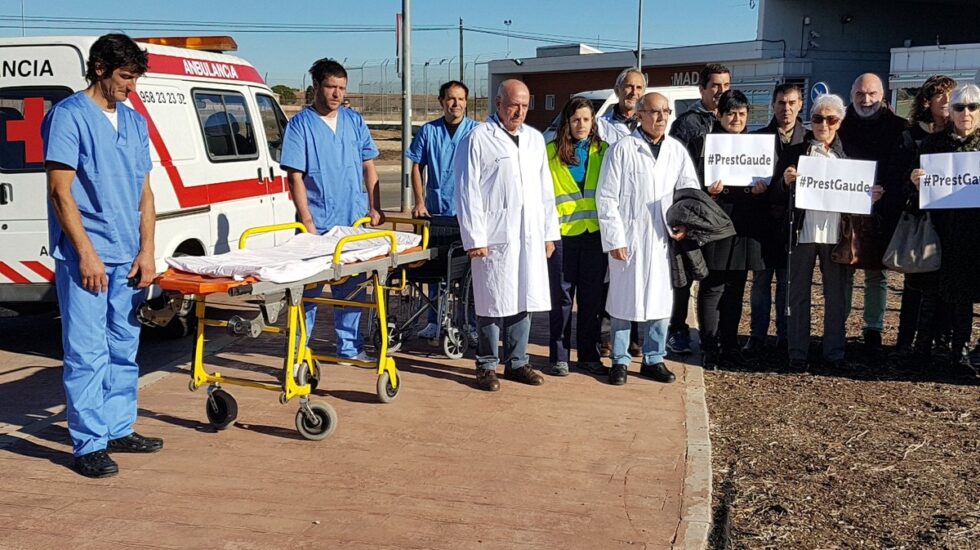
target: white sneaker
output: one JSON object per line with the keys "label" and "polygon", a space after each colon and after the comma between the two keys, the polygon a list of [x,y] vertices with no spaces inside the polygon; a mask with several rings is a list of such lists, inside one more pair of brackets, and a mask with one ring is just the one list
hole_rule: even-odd
{"label": "white sneaker", "polygon": [[429,323],[426,327],[417,333],[417,337],[425,339],[434,339],[438,336],[439,330],[439,326],[435,323]]}
{"label": "white sneaker", "polygon": [[[371,363],[377,363],[377,358],[371,356],[363,351],[355,356],[349,359],[353,361],[357,361]],[[353,364],[342,359],[337,363],[341,365],[353,366]]]}

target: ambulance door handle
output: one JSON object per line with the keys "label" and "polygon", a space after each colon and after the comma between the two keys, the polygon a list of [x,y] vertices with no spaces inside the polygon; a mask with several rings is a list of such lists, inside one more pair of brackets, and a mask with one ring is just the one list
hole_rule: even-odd
{"label": "ambulance door handle", "polygon": [[12,184],[8,183],[2,183],[0,186],[0,205],[4,205],[12,203],[13,199],[13,191]]}
{"label": "ambulance door handle", "polygon": [[258,168],[257,169],[257,180],[260,185],[264,184],[263,171],[264,170],[260,167]]}

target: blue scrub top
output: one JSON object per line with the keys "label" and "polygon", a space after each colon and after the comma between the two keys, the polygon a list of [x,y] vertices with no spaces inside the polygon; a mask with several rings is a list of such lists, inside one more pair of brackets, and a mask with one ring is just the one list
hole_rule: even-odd
{"label": "blue scrub top", "polygon": [[456,216],[456,183],[454,179],[454,170],[453,161],[457,145],[477,126],[477,121],[465,116],[451,139],[444,118],[441,117],[422,126],[404,155],[414,162],[426,168],[426,190],[425,207],[433,215]]}
{"label": "blue scrub top", "polygon": [[[103,111],[83,92],[77,92],[57,104],[47,113],[41,128],[44,145],[45,160],[60,163],[75,169],[76,175],[70,190],[80,212],[83,226],[102,261],[107,264],[131,263],[140,251],[140,204],[145,176],[152,169],[146,119],[124,104],[116,103],[118,132]],[[49,202],[48,222],[51,256],[57,260],[79,261],[78,252],[63,230]]]}
{"label": "blue scrub top", "polygon": [[310,210],[315,224],[319,232],[325,232],[338,225],[349,226],[358,219],[367,215],[369,209],[368,200],[363,178],[363,162],[377,157],[379,152],[361,115],[353,110],[343,107],[338,110],[337,133],[330,129],[313,107],[309,106],[293,117],[288,123],[283,140],[281,163],[283,169],[291,169],[303,172]]}

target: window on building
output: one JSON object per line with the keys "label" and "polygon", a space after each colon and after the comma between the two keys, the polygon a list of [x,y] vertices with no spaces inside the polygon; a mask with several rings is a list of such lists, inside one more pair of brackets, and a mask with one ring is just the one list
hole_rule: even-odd
{"label": "window on building", "polygon": [[528,106],[529,111],[533,111],[535,108],[535,95],[531,94],[529,98],[529,108]]}
{"label": "window on building", "polygon": [[235,92],[219,91],[193,91],[194,103],[205,139],[206,149],[211,161],[230,161],[254,159],[258,156],[253,124],[243,95]]}
{"label": "window on building", "polygon": [[553,111],[555,108],[555,94],[547,94],[545,97],[545,111]]}

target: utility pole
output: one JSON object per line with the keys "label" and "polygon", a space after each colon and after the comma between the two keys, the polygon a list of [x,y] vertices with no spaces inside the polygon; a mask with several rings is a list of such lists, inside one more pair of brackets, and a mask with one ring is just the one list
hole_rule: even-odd
{"label": "utility pole", "polygon": [[459,70],[459,79],[461,82],[464,81],[464,39],[463,18],[459,18],[459,61],[460,65]]}
{"label": "utility pole", "polygon": [[412,138],[412,95],[411,80],[412,60],[411,37],[411,0],[402,0],[402,108],[402,130],[401,134],[402,152],[401,156],[402,164],[402,175],[401,206],[402,212],[410,212],[412,207],[411,182],[411,161],[404,155],[410,145]]}
{"label": "utility pole", "polygon": [[642,27],[643,5],[643,0],[639,0],[639,10],[637,24],[637,69],[642,71]]}

